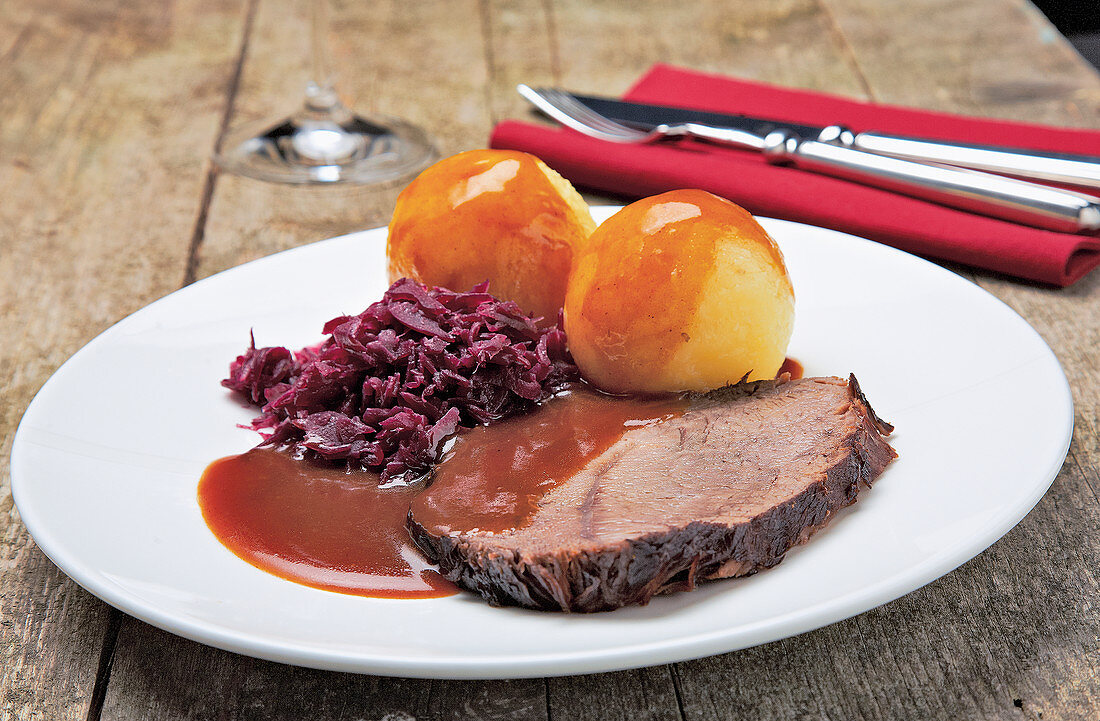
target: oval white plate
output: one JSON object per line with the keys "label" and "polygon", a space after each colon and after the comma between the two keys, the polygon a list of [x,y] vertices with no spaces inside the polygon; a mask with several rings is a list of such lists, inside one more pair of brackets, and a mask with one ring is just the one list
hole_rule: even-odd
{"label": "oval white plate", "polygon": [[856,506],[775,568],[749,578],[708,584],[694,592],[655,599],[649,606],[587,616],[492,608],[470,595],[427,600],[371,599],[316,590],[270,576],[230,554],[205,528],[196,499],[196,483],[207,462],[254,446],[259,437],[236,427],[254,414],[218,385],[230,361],[245,348],[252,328],[258,344],[299,347],[318,341],[323,321],[340,314],[359,312],[385,290],[384,229],[375,229],[302,247],[237,267],[172,294],[118,323],[73,356],[42,388],[21,421],[12,452],[12,491],[25,524],[43,551],[82,587],[129,614],[185,637],[236,652],[305,666],[389,675],[450,678],[498,678],[583,673],[663,663],[738,649],[796,634],[855,615],[918,588],[972,558],[1017,524],[1047,490],[1066,456],[1072,429],[1072,402],[1064,375],[1052,352],[1029,325],[1000,301],[950,271],[890,248],[833,231],[782,221],[764,220],[787,257],[797,296],[797,323],[789,354],[803,362],[808,375],[856,375],[878,413],[898,427],[892,441],[900,456]]}

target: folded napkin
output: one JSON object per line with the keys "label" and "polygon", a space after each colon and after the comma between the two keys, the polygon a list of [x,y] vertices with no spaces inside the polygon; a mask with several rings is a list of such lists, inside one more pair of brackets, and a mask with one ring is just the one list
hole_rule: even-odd
{"label": "folded napkin", "polygon": [[[1060,286],[1073,284],[1100,263],[1100,238],[1037,229],[958,210],[815,173],[768,164],[759,153],[693,143],[639,146],[604,143],[567,130],[505,120],[493,130],[490,147],[523,150],[536,155],[578,186],[628,197],[641,197],[679,188],[701,188],[729,198],[755,214],[793,220],[852,233],[914,253]],[[1100,155],[1100,132],[1068,129],[959,116],[856,101],[825,94],[781,88],[657,64],[624,96],[627,100],[762,117],[814,125],[842,124],[852,129],[1063,152]]]}

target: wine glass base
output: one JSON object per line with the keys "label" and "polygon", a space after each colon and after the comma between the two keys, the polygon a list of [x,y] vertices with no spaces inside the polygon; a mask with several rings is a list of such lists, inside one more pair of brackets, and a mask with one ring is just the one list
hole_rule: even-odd
{"label": "wine glass base", "polygon": [[402,120],[386,116],[374,116],[370,120],[350,114],[339,122],[329,117],[310,117],[307,113],[250,125],[230,131],[214,161],[223,171],[274,183],[327,185],[339,183],[373,185],[389,184],[407,178],[425,168],[439,156],[424,131]]}

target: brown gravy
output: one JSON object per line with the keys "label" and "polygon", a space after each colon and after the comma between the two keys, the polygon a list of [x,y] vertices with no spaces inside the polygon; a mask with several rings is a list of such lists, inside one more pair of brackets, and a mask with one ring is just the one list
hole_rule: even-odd
{"label": "brown gravy", "polygon": [[[354,472],[292,457],[279,451],[260,449],[214,461],[205,471],[199,483],[198,498],[205,522],[217,538],[240,558],[279,577],[317,588],[351,594],[387,598],[432,598],[455,594],[458,588],[439,575],[413,545],[404,524],[412,506],[419,522],[437,535],[477,529],[498,532],[523,526],[547,492],[606,450],[628,429],[674,417],[686,410],[687,401],[677,397],[631,398],[607,396],[578,384],[532,413],[462,433],[434,473],[431,486],[425,491],[422,483],[380,489],[375,473]],[[789,357],[778,371],[801,379],[804,367]]]}
{"label": "brown gravy", "polygon": [[585,466],[614,443],[629,428],[661,421],[684,412],[688,402],[677,397],[647,399],[606,396],[578,385],[544,405],[536,412],[472,430],[459,437],[445,460],[435,470],[429,488],[412,499],[412,510],[418,523],[436,535],[473,530],[499,532],[524,526],[544,495]]}
{"label": "brown gravy", "polygon": [[777,378],[785,373],[789,373],[792,380],[802,379],[804,372],[804,368],[800,362],[793,358],[787,357],[776,374]]}
{"label": "brown gravy", "polygon": [[206,524],[218,539],[240,558],[279,577],[317,588],[357,595],[391,598],[431,598],[455,594],[458,589],[439,574],[414,546],[404,526],[411,498],[423,484],[379,489],[377,475],[364,472],[348,473],[343,469],[293,458],[287,454],[264,448],[217,460],[206,469],[199,484],[198,498]]}

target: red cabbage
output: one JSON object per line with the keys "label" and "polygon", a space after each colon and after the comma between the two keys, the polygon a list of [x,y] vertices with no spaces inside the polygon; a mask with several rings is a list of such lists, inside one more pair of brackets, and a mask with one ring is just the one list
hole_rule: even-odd
{"label": "red cabbage", "polygon": [[461,426],[483,425],[527,410],[579,376],[567,349],[562,324],[541,328],[513,302],[494,299],[483,282],[468,293],[425,287],[409,279],[401,279],[360,315],[338,317],[325,324],[326,341],[294,353],[282,347],[257,348],[253,337],[248,349],[234,361],[222,385],[240,393],[262,410],[251,426],[264,436],[263,445],[291,448],[306,455],[344,462],[380,472],[384,481],[425,472],[438,459],[444,443]]}

